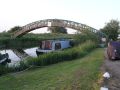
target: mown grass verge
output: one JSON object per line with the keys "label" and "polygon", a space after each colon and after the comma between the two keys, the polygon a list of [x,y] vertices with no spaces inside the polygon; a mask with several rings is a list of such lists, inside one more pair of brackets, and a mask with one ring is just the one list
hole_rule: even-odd
{"label": "mown grass verge", "polygon": [[0,90],[100,90],[100,86],[98,82],[97,82],[99,78],[100,71],[100,67],[103,62],[104,57],[103,56],[104,53],[103,49],[97,49],[87,55],[86,57],[80,59],[76,59],[68,62],[67,61],[52,65],[44,67],[45,68],[39,68],[33,69],[18,73],[10,74],[0,77]]}

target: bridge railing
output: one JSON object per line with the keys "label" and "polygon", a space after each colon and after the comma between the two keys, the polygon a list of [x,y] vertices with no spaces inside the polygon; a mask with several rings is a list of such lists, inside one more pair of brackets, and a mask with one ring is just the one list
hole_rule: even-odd
{"label": "bridge railing", "polygon": [[103,36],[101,37],[106,37],[106,35],[102,32],[98,30],[84,24],[78,23],[73,21],[58,19],[44,19],[46,20],[41,20],[34,22],[33,22],[22,27],[22,30],[15,32],[14,31],[14,36],[13,37],[15,38],[19,36],[21,36],[25,34],[30,31],[40,28],[47,27],[49,27],[49,23],[50,25],[51,26],[55,26],[66,27],[78,30],[82,32],[83,31],[86,29],[87,29],[92,32],[100,36],[100,37]]}

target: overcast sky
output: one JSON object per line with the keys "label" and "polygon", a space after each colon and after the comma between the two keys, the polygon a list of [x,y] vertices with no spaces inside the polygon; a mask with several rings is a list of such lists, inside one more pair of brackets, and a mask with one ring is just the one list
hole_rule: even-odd
{"label": "overcast sky", "polygon": [[98,29],[102,28],[105,24],[105,23],[110,21],[112,19],[116,19],[120,20],[120,0],[0,0],[0,32],[6,30],[6,31],[13,27],[18,25],[21,26],[25,25],[32,22],[45,19],[53,19],[57,18],[58,19],[62,19],[69,20],[85,24],[97,29]]}

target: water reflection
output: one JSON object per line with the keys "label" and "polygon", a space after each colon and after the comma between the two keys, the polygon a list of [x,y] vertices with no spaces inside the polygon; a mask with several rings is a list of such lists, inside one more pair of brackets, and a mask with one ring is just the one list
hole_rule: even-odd
{"label": "water reflection", "polygon": [[28,48],[23,51],[29,55],[29,56],[33,57],[37,57],[36,50],[38,47],[34,47],[32,48]]}
{"label": "water reflection", "polygon": [[36,53],[36,49],[39,47],[33,47],[33,48],[19,49],[2,49],[0,52],[2,54],[8,53],[9,57],[10,60],[11,58],[11,63],[16,63],[25,58],[29,56],[32,57],[37,57]]}
{"label": "water reflection", "polygon": [[29,56],[26,52],[25,53],[23,49],[12,49],[13,52],[21,59],[23,59]]}

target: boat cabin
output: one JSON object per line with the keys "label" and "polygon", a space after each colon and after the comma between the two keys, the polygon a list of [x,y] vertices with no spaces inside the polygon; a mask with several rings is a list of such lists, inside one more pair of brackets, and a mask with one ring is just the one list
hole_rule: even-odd
{"label": "boat cabin", "polygon": [[37,50],[36,48],[36,52],[43,53],[54,52],[52,51],[60,50],[71,47],[70,42],[70,40],[44,40],[46,41],[42,41],[40,42],[40,46]]}

